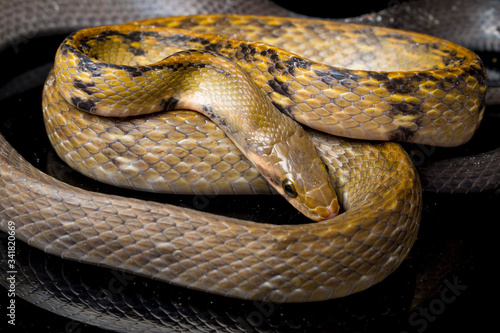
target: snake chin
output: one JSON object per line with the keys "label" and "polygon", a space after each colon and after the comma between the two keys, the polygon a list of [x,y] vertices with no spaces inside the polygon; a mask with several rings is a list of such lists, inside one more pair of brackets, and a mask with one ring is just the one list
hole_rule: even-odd
{"label": "snake chin", "polygon": [[338,201],[332,186],[328,181],[321,186],[313,189],[309,189],[307,193],[302,196],[301,206],[295,207],[311,220],[316,221],[321,221],[330,219],[336,217],[339,213],[340,209]]}

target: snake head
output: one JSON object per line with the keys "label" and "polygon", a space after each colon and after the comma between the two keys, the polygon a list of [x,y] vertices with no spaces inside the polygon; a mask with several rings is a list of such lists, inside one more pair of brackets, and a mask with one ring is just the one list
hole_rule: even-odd
{"label": "snake head", "polygon": [[311,220],[318,221],[332,218],[338,214],[339,210],[339,206],[335,190],[331,184],[330,177],[327,167],[320,158],[314,144],[305,131],[300,130],[279,143],[275,144],[270,153],[265,164],[265,170],[261,170],[261,172],[278,192],[299,211]]}

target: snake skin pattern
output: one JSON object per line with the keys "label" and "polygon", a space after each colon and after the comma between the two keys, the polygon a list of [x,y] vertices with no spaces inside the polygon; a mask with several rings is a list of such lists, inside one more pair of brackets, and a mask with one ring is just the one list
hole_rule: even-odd
{"label": "snake skin pattern", "polygon": [[[134,0],[97,2],[91,1],[81,1],[77,3],[70,0],[43,0],[35,1],[23,0],[10,3],[2,3],[3,15],[0,29],[4,37],[0,41],[0,49],[10,44],[14,47],[25,42],[29,38],[53,33],[74,31],[85,27],[121,23],[150,17],[176,15],[185,15],[203,13],[232,13],[261,15],[294,16],[298,15],[265,0],[259,1],[251,4],[246,1],[233,0],[227,1],[215,1],[208,3],[196,2],[184,2],[149,0],[138,3]],[[437,27],[439,31],[439,36],[470,48],[477,46],[492,49],[498,48],[500,38],[495,27],[499,21],[500,5],[496,0],[454,1],[450,4],[444,1],[441,6],[436,6],[433,1],[423,0],[400,4],[378,13],[369,14],[356,18],[345,19],[345,21],[368,24],[393,26],[393,27],[430,33],[430,29]],[[464,193],[489,190],[498,188],[500,173],[499,163],[500,159],[500,149],[493,150],[470,157],[473,162],[462,168],[456,168],[457,160],[434,162],[430,160],[420,174],[423,182],[429,190],[445,193]],[[467,33],[455,28],[449,30],[447,22],[464,22],[463,26]],[[418,21],[413,19],[418,12]],[[403,19],[409,15],[412,19]],[[471,35],[474,30],[478,35]],[[443,172],[443,165],[448,170]]]}
{"label": "snake skin pattern", "polygon": [[[41,1],[35,4],[42,9],[37,12],[42,15],[31,16],[31,9],[27,11],[26,8],[32,8],[31,4],[27,7],[22,1],[10,5],[4,4],[7,9],[7,24],[1,28],[8,32],[1,41],[3,45],[21,43],[23,38],[68,28],[73,30],[85,26],[97,25],[119,21],[127,21],[157,15],[158,11],[152,13],[153,9],[157,9],[149,2],[141,7],[141,11],[137,11],[137,6],[132,2],[124,2],[124,15],[118,18],[101,17],[94,15],[87,16],[83,10],[76,10],[77,16],[73,19],[65,19],[63,15],[53,16],[54,12],[61,13],[69,12],[70,4],[64,1],[58,1],[56,7],[55,2]],[[498,151],[492,152],[468,158],[456,158],[449,163],[445,161],[435,167],[431,166],[421,169],[424,173],[428,172],[430,181],[425,182],[427,187],[442,191],[472,191],[498,187],[499,166]],[[266,14],[271,13],[281,15],[281,9],[268,5],[264,10]],[[225,7],[216,2],[214,11],[223,12]],[[163,13],[161,15],[174,14],[181,14],[174,5],[171,12]],[[7,145],[5,148],[9,159],[14,154]],[[450,181],[452,175],[459,175],[460,181]],[[33,24],[19,24],[26,21],[30,16],[33,20]],[[244,11],[246,2],[242,2],[239,7]],[[445,169],[451,165],[455,165],[456,169]],[[35,172],[32,170],[28,170],[23,168],[21,172]],[[433,179],[436,170],[441,174]],[[466,165],[458,166],[464,161],[469,161]],[[79,2],[79,6],[86,6],[85,2]],[[103,8],[92,3],[91,6]],[[434,182],[439,176],[441,180]],[[254,13],[261,14],[258,10]],[[193,6],[195,11],[199,10]],[[17,161],[15,157],[12,161]],[[187,13],[183,10],[182,14]],[[230,11],[234,10],[230,7]]]}

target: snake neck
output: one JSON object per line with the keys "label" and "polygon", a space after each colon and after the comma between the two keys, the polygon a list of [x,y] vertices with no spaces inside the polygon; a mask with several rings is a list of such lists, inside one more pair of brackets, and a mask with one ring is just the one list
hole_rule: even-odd
{"label": "snake neck", "polygon": [[[236,145],[259,170],[275,190],[288,200],[299,211],[312,220],[321,220],[332,218],[338,214],[339,206],[335,191],[331,185],[326,167],[319,157],[315,145],[301,126],[276,108],[237,65],[228,59],[209,53],[210,65],[196,66],[198,70],[189,70],[187,74],[180,74],[183,79],[175,79],[182,87],[181,91],[193,93],[183,93],[176,95],[179,99],[171,103],[170,107],[195,110],[205,115],[221,127]],[[199,52],[204,55],[208,52]]]}

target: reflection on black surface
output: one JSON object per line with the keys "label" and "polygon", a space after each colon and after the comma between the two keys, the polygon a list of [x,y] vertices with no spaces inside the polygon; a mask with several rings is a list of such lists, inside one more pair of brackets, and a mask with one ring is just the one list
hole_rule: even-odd
{"label": "reflection on black surface", "polygon": [[[120,272],[65,261],[18,244],[19,267],[17,276],[19,281],[23,281],[17,288],[19,294],[26,293],[25,289],[33,292],[39,288],[37,284],[41,283],[49,290],[41,295],[45,298],[47,293],[61,301],[50,301],[51,305],[68,307],[73,303],[87,305],[86,314],[97,312],[123,313],[129,320],[142,322],[143,326],[156,324],[174,329],[209,331],[252,329],[272,330],[285,332],[296,331],[314,331],[338,328],[351,331],[367,331],[399,326],[411,303],[414,277],[408,268],[401,269],[384,283],[371,289],[365,293],[338,300],[306,304],[282,304],[235,300],[176,287]],[[123,320],[120,324],[130,331],[132,326]],[[0,259],[0,263],[6,270],[5,257]],[[5,249],[6,242],[0,243]],[[69,319],[79,318],[73,316]]]}
{"label": "reflection on black surface", "polygon": [[[496,207],[500,202],[500,192],[490,191],[485,193],[466,195],[438,195],[426,193],[424,197],[424,211],[418,240],[409,257],[396,272],[383,282],[368,290],[342,299],[309,304],[274,304],[234,300],[179,288],[133,276],[117,293],[109,292],[111,283],[119,273],[99,268],[64,261],[28,248],[17,242],[18,280],[43,282],[50,293],[66,302],[86,303],[93,309],[104,309],[125,313],[132,321],[157,322],[178,329],[208,331],[235,331],[388,332],[435,332],[460,328],[467,323],[474,323],[477,329],[487,324],[491,310],[487,301],[496,295],[496,284],[492,283],[498,230]],[[7,50],[0,54],[1,62],[19,70],[12,74],[0,77],[0,131],[24,157],[37,167],[73,185],[103,192],[136,195],[131,192],[115,189],[89,180],[66,167],[55,155],[48,143],[41,117],[41,85],[53,59],[51,52],[45,52],[32,56],[36,50],[55,50],[64,35],[30,41],[20,47],[18,52]],[[280,197],[266,197],[264,201],[258,196],[230,197],[182,196],[143,194],[142,198],[188,206],[220,214],[264,222],[300,223],[302,218]],[[97,332],[95,328],[63,317],[53,316],[46,311],[18,299],[17,328],[22,327],[22,332]],[[476,149],[497,144],[499,139],[491,136],[499,118],[491,117],[471,145],[446,153],[467,154]],[[5,265],[5,234],[2,235],[0,265]],[[442,155],[439,149],[428,158],[437,158]],[[113,310],[111,301],[122,304],[119,309]],[[2,310],[7,298],[2,288]],[[5,286],[5,276],[0,282]],[[239,207],[228,211],[227,207]],[[1,326],[7,321],[3,317]]]}

